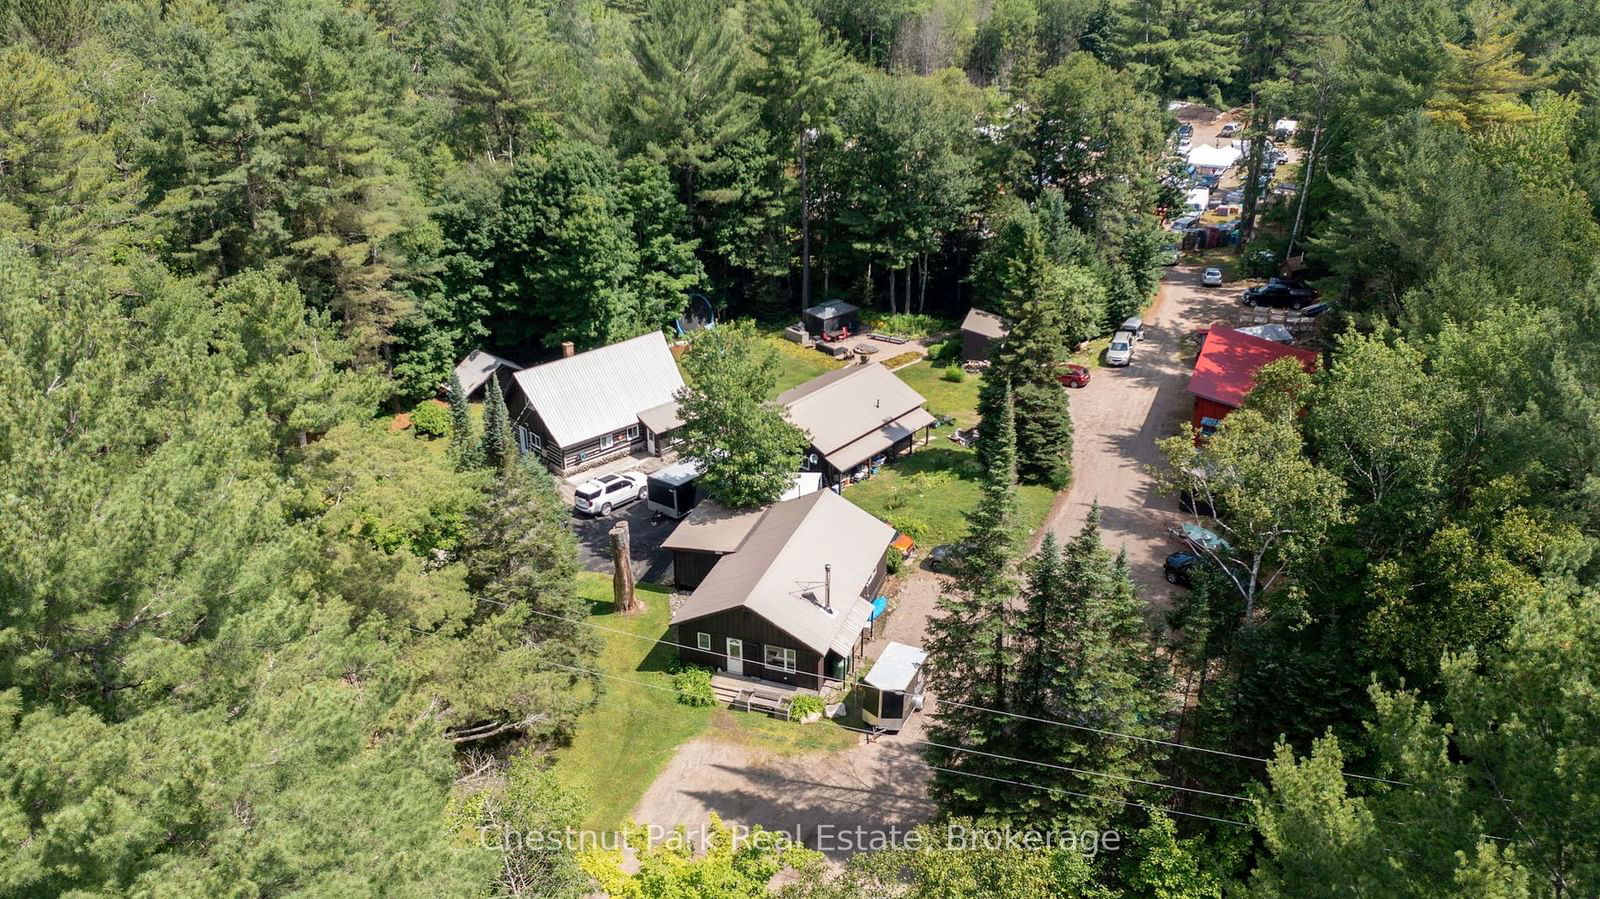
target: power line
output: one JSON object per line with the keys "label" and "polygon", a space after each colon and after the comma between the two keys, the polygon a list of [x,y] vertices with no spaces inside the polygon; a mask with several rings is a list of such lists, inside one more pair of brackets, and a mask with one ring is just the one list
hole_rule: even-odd
{"label": "power line", "polygon": [[[961,708],[1043,724],[1056,726],[1173,748],[1205,753],[1247,761],[1270,764],[1273,759],[1137,735],[1028,715],[940,698],[936,694],[932,701]],[[656,638],[535,609],[527,608],[532,614],[576,624],[655,643],[703,653],[725,659],[730,658],[727,654],[671,641],[663,638]],[[1379,777],[1340,771],[1341,775],[1347,778],[1382,783],[1395,786],[1412,787],[1410,783]],[[789,673],[824,681],[821,675],[797,670]],[[508,604],[480,597],[481,601],[509,608]]]}
{"label": "power line", "polygon": [[[1255,828],[1252,823],[1171,809],[1125,800],[1078,792],[1057,787],[975,773],[918,762],[910,762],[915,766],[929,770],[1003,783],[1109,803],[1195,818],[1247,828]],[[549,666],[571,672],[594,675],[643,687],[678,694],[674,688],[645,682],[597,670],[565,665],[551,662]],[[852,727],[834,722],[835,726],[845,730],[871,736],[872,731]],[[903,794],[894,794],[897,798],[912,799],[924,798]]]}

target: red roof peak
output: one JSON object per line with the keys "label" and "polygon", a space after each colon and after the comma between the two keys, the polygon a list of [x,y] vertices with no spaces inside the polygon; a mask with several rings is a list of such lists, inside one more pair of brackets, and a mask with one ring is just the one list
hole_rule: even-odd
{"label": "red roof peak", "polygon": [[1204,344],[1196,361],[1188,390],[1196,396],[1235,408],[1239,406],[1252,387],[1255,372],[1268,363],[1287,357],[1297,358],[1308,373],[1317,370],[1319,358],[1315,351],[1281,344],[1243,333],[1231,327],[1212,326],[1205,338]]}

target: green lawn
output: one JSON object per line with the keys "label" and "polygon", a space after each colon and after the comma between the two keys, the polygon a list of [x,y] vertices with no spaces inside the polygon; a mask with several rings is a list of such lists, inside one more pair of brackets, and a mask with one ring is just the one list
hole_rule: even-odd
{"label": "green lawn", "polygon": [[898,376],[927,400],[926,408],[935,416],[953,416],[956,420],[956,426],[963,428],[975,426],[978,420],[977,410],[978,394],[982,384],[982,376],[964,373],[964,380],[958,383],[944,380],[946,368],[936,367],[930,362],[921,362],[895,371]]}
{"label": "green lawn", "polygon": [[[926,547],[955,541],[967,533],[967,514],[976,506],[980,491],[980,467],[973,451],[948,440],[952,427],[935,428],[930,444],[891,464],[870,480],[846,487],[845,495],[862,508],[899,527],[911,522],[922,527],[921,543]],[[927,407],[934,415],[954,417],[956,427],[968,428],[978,423],[977,399],[983,378],[969,374],[960,384],[942,380],[944,370],[924,361],[895,373],[927,399]],[[1056,493],[1048,487],[1025,485],[1018,488],[1019,523],[1029,534],[1045,521]]]}
{"label": "green lawn", "polygon": [[801,725],[760,715],[715,708],[695,708],[678,703],[672,691],[669,670],[678,650],[651,640],[665,639],[670,615],[667,591],[652,585],[638,584],[647,611],[635,617],[617,616],[612,610],[610,577],[585,571],[578,576],[579,593],[592,602],[592,622],[597,626],[627,632],[597,631],[603,646],[595,667],[616,677],[604,679],[604,692],[596,706],[579,721],[571,744],[558,752],[555,768],[558,779],[583,799],[587,812],[584,828],[603,831],[620,825],[681,744],[703,734],[781,752],[802,752],[839,749],[854,744],[857,735],[823,723]]}
{"label": "green lawn", "polygon": [[[763,340],[776,354],[779,363],[777,383],[772,393],[772,397],[822,374],[841,367],[842,363],[814,348],[806,348],[784,339],[776,331],[764,334]],[[686,382],[690,379],[679,361],[679,369]]]}
{"label": "green lawn", "polygon": [[780,337],[770,336],[766,339],[776,352],[779,362],[778,382],[773,395],[779,394],[827,372],[838,368],[843,364],[819,350],[800,346]]}

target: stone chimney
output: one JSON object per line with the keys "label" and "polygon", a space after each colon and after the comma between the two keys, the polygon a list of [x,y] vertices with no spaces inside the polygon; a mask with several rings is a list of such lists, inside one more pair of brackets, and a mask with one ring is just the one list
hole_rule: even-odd
{"label": "stone chimney", "polygon": [[565,341],[560,344],[562,358],[569,358],[575,355],[575,344],[571,341]]}

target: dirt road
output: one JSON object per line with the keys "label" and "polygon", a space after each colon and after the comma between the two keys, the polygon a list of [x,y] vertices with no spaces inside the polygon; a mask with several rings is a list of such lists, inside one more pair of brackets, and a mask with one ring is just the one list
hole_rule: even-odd
{"label": "dirt road", "polygon": [[1136,583],[1155,611],[1168,605],[1169,591],[1161,570],[1165,556],[1179,547],[1166,532],[1179,521],[1175,497],[1156,493],[1147,469],[1162,462],[1156,441],[1172,435],[1191,414],[1192,400],[1186,389],[1193,359],[1179,349],[1183,336],[1237,311],[1237,289],[1200,287],[1202,266],[1176,266],[1166,269],[1155,304],[1145,318],[1145,339],[1138,345],[1133,364],[1125,368],[1097,368],[1087,388],[1069,391],[1074,428],[1073,480],[1046,527],[1064,541],[1077,533],[1094,502],[1100,505],[1103,543],[1112,551],[1127,549]]}

